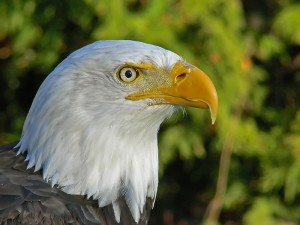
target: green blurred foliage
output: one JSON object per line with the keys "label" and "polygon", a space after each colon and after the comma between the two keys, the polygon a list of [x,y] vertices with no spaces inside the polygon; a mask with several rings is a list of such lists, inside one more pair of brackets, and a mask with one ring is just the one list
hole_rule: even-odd
{"label": "green blurred foliage", "polygon": [[271,224],[300,224],[300,110],[299,106],[300,90],[300,3],[295,0],[265,0],[261,1],[239,0],[169,0],[165,1],[157,0],[82,0],[42,0],[1,0],[0,5],[0,90],[0,144],[17,140],[20,136],[22,125],[35,93],[45,76],[65,57],[75,49],[99,39],[132,39],[159,45],[177,53],[209,74],[216,86],[219,94],[220,108],[216,124],[210,125],[209,112],[196,109],[186,109],[186,113],[180,111],[164,123],[160,132],[160,167],[161,181],[156,206],[152,215],[151,224],[201,224],[207,207],[215,192],[218,173],[220,155],[226,147],[232,151],[227,188],[218,224]]}

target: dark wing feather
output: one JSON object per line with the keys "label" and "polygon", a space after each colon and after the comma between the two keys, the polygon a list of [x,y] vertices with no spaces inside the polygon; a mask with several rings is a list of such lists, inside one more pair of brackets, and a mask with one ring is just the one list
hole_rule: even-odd
{"label": "dark wing feather", "polygon": [[[58,187],[52,187],[42,179],[41,171],[35,172],[31,169],[27,169],[27,163],[23,155],[16,156],[16,150],[13,149],[16,144],[0,146],[0,225],[24,224],[29,225],[61,225],[65,224],[102,225],[129,225],[136,224],[133,219],[129,209],[123,197],[120,197],[118,200],[121,205],[121,219],[120,223],[116,223],[112,205],[101,208],[99,208],[96,201],[87,200],[85,196],[79,196],[69,195],[63,192]],[[153,200],[148,198],[144,207],[143,213],[138,225],[143,225],[147,224],[153,202]]]}

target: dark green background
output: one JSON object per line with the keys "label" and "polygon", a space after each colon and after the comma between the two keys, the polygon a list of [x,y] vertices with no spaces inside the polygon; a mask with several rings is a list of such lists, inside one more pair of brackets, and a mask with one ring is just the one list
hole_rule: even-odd
{"label": "dark green background", "polygon": [[[60,61],[74,50],[96,40],[111,39],[132,39],[159,45],[177,53],[206,72],[214,82],[219,93],[220,109],[216,124],[211,126],[208,111],[196,109],[187,109],[187,115],[183,116],[180,112],[164,123],[159,135],[160,155],[160,185],[156,204],[151,219],[151,224],[177,225],[196,224],[253,225],[261,224],[266,225],[300,224],[300,218],[300,60],[300,2],[295,0],[264,0],[260,1],[242,0],[152,0],[109,0],[105,1],[93,0],[0,0],[0,144],[11,142],[19,139],[24,120],[36,91],[45,77]],[[212,210],[208,210],[208,205],[217,206]],[[211,202],[217,189],[216,201]],[[221,168],[219,172],[221,155],[222,159]]]}

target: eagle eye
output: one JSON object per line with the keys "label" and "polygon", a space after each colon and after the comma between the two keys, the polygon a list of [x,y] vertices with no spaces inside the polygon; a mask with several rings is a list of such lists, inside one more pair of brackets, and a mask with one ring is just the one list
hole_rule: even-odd
{"label": "eagle eye", "polygon": [[120,68],[119,74],[118,72],[119,78],[120,80],[126,83],[130,83],[137,79],[137,78],[139,75],[139,71],[137,69],[130,67],[125,67],[121,69]]}

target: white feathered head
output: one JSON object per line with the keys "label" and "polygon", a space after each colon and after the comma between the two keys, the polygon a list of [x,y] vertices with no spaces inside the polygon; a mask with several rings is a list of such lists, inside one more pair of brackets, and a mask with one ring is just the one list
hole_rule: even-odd
{"label": "white feathered head", "polygon": [[164,119],[172,114],[177,105],[186,105],[196,107],[209,107],[214,122],[218,105],[216,90],[212,83],[206,75],[200,70],[186,62],[176,54],[172,52],[159,47],[139,42],[125,41],[103,41],[93,43],[74,52],[61,63],[56,68],[44,81],[37,93],[31,107],[24,126],[21,140],[18,145],[20,154],[27,151],[28,168],[33,167],[38,170],[42,169],[44,179],[53,185],[57,184],[65,193],[85,195],[98,200],[100,208],[113,203],[116,220],[120,220],[120,212],[117,200],[120,196],[124,197],[134,219],[138,221],[143,209],[147,197],[155,199],[158,182],[158,164],[157,133],[160,125]]}

